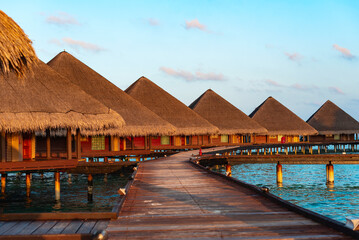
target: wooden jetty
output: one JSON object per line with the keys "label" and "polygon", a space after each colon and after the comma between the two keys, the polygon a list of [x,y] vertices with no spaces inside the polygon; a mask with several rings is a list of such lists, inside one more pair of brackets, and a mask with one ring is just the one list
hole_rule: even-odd
{"label": "wooden jetty", "polygon": [[118,219],[111,221],[106,229],[109,239],[174,239],[189,238],[220,239],[224,238],[235,239],[346,239],[359,238],[359,234],[349,229],[345,228],[343,224],[289,203],[269,193],[262,191],[255,187],[210,171],[188,161],[193,152],[184,152],[165,158],[141,163],[131,186],[120,209]]}

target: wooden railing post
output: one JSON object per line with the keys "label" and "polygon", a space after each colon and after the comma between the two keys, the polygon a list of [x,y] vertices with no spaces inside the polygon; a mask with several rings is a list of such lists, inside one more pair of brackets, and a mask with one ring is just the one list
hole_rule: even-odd
{"label": "wooden railing post", "polygon": [[67,145],[67,159],[70,160],[72,159],[72,141],[71,128],[68,128],[67,130],[66,143],[67,141],[66,147]]}
{"label": "wooden railing post", "polygon": [[47,159],[51,159],[51,144],[50,133],[50,129],[46,129],[46,157]]}
{"label": "wooden railing post", "polygon": [[79,127],[76,131],[76,157],[77,159],[81,159],[81,135]]}

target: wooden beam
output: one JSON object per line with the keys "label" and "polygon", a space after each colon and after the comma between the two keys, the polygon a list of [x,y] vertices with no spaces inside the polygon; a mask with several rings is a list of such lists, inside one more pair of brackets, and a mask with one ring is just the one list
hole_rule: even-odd
{"label": "wooden beam", "polygon": [[46,129],[46,157],[47,159],[51,159],[51,144],[50,133],[50,129]]}
{"label": "wooden beam", "polygon": [[80,129],[76,129],[76,157],[77,159],[81,159],[81,138]]}
{"label": "wooden beam", "polygon": [[0,144],[1,150],[1,162],[6,162],[6,136],[5,132],[2,131],[1,134]]}
{"label": "wooden beam", "polygon": [[66,147],[67,145],[67,159],[71,160],[72,158],[72,141],[71,128],[68,128],[67,130],[66,143],[67,141]]}

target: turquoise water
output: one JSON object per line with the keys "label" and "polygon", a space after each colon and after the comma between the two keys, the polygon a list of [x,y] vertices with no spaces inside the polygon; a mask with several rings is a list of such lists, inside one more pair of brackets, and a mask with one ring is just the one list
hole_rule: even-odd
{"label": "turquoise water", "polygon": [[127,183],[129,174],[119,173],[108,174],[106,183],[103,174],[93,176],[94,185],[93,190],[93,202],[88,202],[87,197],[87,175],[79,174],[72,174],[70,183],[67,173],[61,173],[61,196],[60,201],[55,201],[54,184],[54,173],[45,173],[42,180],[41,175],[36,173],[32,174],[32,181],[30,197],[26,197],[25,173],[19,178],[13,173],[8,175],[7,182],[6,192],[5,196],[0,194],[0,213],[4,213],[55,212],[94,212],[111,211],[114,205],[118,201],[119,197],[117,191],[120,187],[124,187]]}
{"label": "turquoise water", "polygon": [[[345,222],[345,217],[349,216],[359,218],[359,165],[334,165],[334,170],[335,178],[334,187],[328,187],[326,184],[326,174],[325,165],[283,165],[283,187],[278,187],[276,183],[276,164],[240,164],[232,166],[232,176],[245,182],[259,186],[265,186],[269,187],[271,193],[300,206],[342,222]],[[218,171],[225,173],[225,169],[222,168]]]}

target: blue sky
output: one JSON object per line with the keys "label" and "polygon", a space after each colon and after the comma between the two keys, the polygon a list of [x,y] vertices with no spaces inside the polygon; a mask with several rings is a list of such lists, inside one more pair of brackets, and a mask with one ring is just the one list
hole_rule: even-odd
{"label": "blue sky", "polygon": [[20,1],[15,0],[2,2],[2,10],[16,21],[30,38],[40,59],[47,62],[64,49],[91,67],[123,90],[140,77],[145,76],[188,105],[206,90],[211,88],[241,110],[248,114],[269,96],[273,96],[305,120],[323,103],[329,98],[359,121],[359,96],[358,92],[359,84],[359,1],[330,0],[316,1],[183,1],[119,1],[67,1]]}

